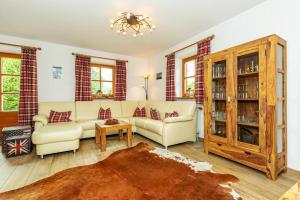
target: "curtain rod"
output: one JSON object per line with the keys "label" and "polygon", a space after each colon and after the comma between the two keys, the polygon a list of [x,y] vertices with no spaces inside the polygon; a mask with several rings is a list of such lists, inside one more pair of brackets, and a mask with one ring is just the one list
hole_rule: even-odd
{"label": "curtain rod", "polygon": [[87,57],[96,58],[108,60],[117,61],[121,61],[128,62],[128,60],[126,60],[116,59],[103,57],[95,56],[88,55],[76,53],[72,53],[72,55],[75,55]]}
{"label": "curtain rod", "polygon": [[173,52],[166,55],[164,56],[167,57],[172,54],[176,53],[192,46],[200,42],[207,40],[212,40],[215,36],[216,35],[213,35],[209,36],[196,42],[184,47]]}
{"label": "curtain rod", "polygon": [[18,47],[24,48],[22,47],[29,48],[39,50],[41,50],[41,48],[39,47],[27,46],[23,45],[19,45],[15,44],[7,43],[0,42],[0,45],[4,45]]}

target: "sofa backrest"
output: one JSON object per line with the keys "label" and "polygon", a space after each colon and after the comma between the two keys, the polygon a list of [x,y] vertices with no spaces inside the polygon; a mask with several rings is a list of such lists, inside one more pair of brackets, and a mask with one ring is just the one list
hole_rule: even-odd
{"label": "sofa backrest", "polygon": [[105,109],[110,108],[112,113],[112,117],[118,118],[123,117],[132,117],[136,107],[145,107],[147,116],[150,118],[150,108],[158,109],[161,119],[165,119],[165,113],[174,111],[178,112],[180,116],[193,116],[195,112],[196,107],[196,103],[191,101],[187,102],[179,101],[175,102],[167,101],[78,101],[76,102],[43,102],[39,103],[39,114],[43,114],[49,116],[51,110],[62,112],[65,111],[72,111],[70,119],[73,120],[88,120],[97,119],[100,107]]}
{"label": "sofa backrest", "polygon": [[173,102],[172,102],[168,109],[168,112],[172,112],[174,111],[178,112],[179,116],[193,116],[195,112],[196,108],[196,102],[192,101],[175,101]]}
{"label": "sofa backrest", "polygon": [[73,121],[76,120],[76,114],[75,103],[73,102],[40,102],[38,108],[38,114],[47,115],[45,116],[49,117],[50,111],[51,110],[59,112],[73,111],[71,113],[70,119]]}
{"label": "sofa backrest", "polygon": [[139,106],[138,101],[121,101],[122,113],[122,117],[132,117],[136,108]]}
{"label": "sofa backrest", "polygon": [[147,117],[150,117],[150,111],[151,107],[153,109],[157,109],[159,111],[160,117],[163,120],[165,117],[165,113],[169,111],[169,108],[172,103],[173,102],[167,101],[148,101],[146,105],[146,111]]}
{"label": "sofa backrest", "polygon": [[100,102],[98,101],[78,101],[74,104],[76,104],[76,119],[79,120],[86,120],[97,119],[98,115],[98,112],[100,108]]}

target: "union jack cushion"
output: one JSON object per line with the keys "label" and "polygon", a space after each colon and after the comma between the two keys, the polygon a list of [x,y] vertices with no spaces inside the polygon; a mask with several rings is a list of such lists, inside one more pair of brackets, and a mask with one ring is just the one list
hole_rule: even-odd
{"label": "union jack cushion", "polygon": [[22,136],[20,137],[16,136],[16,137],[7,138],[6,142],[7,146],[6,156],[8,157],[19,156],[17,155],[27,154],[31,152],[31,141],[30,137],[26,136]]}
{"label": "union jack cushion", "polygon": [[58,112],[51,110],[50,113],[48,120],[49,123],[67,122],[68,122],[72,121],[69,119],[71,115],[71,112],[73,111],[62,112]]}
{"label": "union jack cushion", "polygon": [[104,109],[101,107],[99,110],[98,115],[98,119],[103,120],[110,119],[112,118],[111,113],[111,112],[110,108]]}
{"label": "union jack cushion", "polygon": [[146,111],[144,106],[141,110],[139,107],[137,107],[134,112],[133,117],[146,117]]}
{"label": "union jack cushion", "polygon": [[174,111],[171,113],[165,113],[165,118],[174,117],[178,117],[179,116],[178,112]]}
{"label": "union jack cushion", "polygon": [[150,112],[151,119],[158,120],[160,120],[159,112],[155,109],[152,109],[151,107]]}

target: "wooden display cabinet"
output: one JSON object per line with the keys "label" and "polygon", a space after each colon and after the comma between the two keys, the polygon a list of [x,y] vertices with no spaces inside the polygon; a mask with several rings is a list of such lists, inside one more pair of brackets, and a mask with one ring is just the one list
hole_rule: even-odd
{"label": "wooden display cabinet", "polygon": [[287,128],[286,85],[286,41],[276,35],[272,35],[267,37],[253,41],[206,56],[204,81],[205,79],[205,99],[204,103],[205,121],[205,129],[204,148],[206,153],[211,152],[246,165],[259,170],[265,172],[269,178],[275,180],[279,173],[287,169]]}

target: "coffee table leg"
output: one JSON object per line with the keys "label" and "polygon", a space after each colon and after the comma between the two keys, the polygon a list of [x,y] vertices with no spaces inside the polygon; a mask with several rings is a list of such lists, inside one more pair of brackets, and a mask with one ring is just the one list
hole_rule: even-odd
{"label": "coffee table leg", "polygon": [[131,147],[132,145],[132,131],[131,127],[127,129],[127,146]]}
{"label": "coffee table leg", "polygon": [[100,148],[102,152],[106,151],[106,129],[104,128],[102,129],[101,130],[101,143],[100,141],[101,145],[100,143]]}
{"label": "coffee table leg", "polygon": [[117,132],[119,132],[119,139],[122,140],[123,140],[123,129],[121,129]]}
{"label": "coffee table leg", "polygon": [[100,135],[99,131],[100,131],[96,126],[95,133],[96,139],[95,137],[96,141],[96,144],[99,144],[100,142]]}

